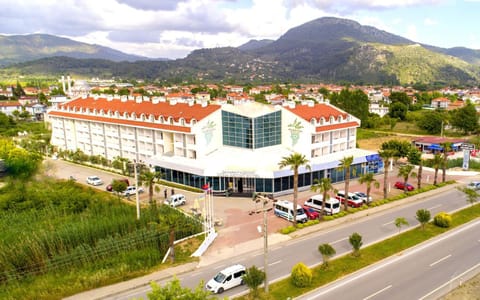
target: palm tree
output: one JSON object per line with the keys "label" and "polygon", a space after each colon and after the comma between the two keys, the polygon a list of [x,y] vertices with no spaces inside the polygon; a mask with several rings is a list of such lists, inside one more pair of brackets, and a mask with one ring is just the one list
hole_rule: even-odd
{"label": "palm tree", "polygon": [[385,200],[388,196],[388,176],[389,168],[388,164],[395,154],[395,151],[390,149],[385,149],[387,150],[383,150],[379,151],[379,154],[383,161],[384,165],[384,184],[383,188],[384,198]]}
{"label": "palm tree", "polygon": [[407,183],[410,176],[414,178],[418,175],[414,172],[413,173],[414,165],[408,164],[399,168],[398,176],[402,177],[404,180],[404,192],[407,192]]}
{"label": "palm tree", "polygon": [[344,210],[347,211],[348,209],[348,200],[347,202],[348,197],[348,193],[350,178],[350,172],[354,157],[352,156],[348,156],[350,157],[344,157],[344,158],[340,160],[340,163],[337,169],[345,172],[345,187],[344,189],[345,193]]}
{"label": "palm tree", "polygon": [[323,260],[322,268],[326,268],[328,267],[329,259],[336,254],[336,251],[330,244],[326,243],[327,244],[322,244],[318,246],[318,251],[321,253]]}
{"label": "palm tree", "polygon": [[439,168],[442,166],[443,160],[440,154],[436,153],[438,154],[435,154],[432,160],[432,166],[434,169],[435,170],[434,175],[434,180],[433,184],[436,185],[437,185],[437,177]]}
{"label": "palm tree", "polygon": [[298,190],[298,171],[299,167],[305,165],[307,169],[310,169],[309,161],[304,155],[300,153],[294,152],[290,156],[282,157],[282,159],[279,163],[279,167],[282,168],[289,166],[293,172],[293,181],[294,179],[293,186],[293,207],[294,207],[293,211],[294,215],[293,216],[293,223],[295,227],[297,223],[296,216],[297,218],[297,214]]}
{"label": "palm tree", "polygon": [[329,198],[329,194],[327,193],[334,190],[334,188],[330,178],[324,178],[320,179],[316,179],[315,178],[314,183],[311,187],[311,190],[315,192],[321,192],[323,201],[322,202],[322,212],[326,211],[325,210],[325,203]]}
{"label": "palm tree", "polygon": [[[152,172],[147,170],[140,173],[139,179],[140,181],[140,185],[145,185],[148,189],[149,199],[149,203],[152,204],[153,202],[153,196],[155,184],[162,176],[161,172]],[[157,187],[156,187],[158,192],[159,188]]]}
{"label": "palm tree", "polygon": [[446,170],[448,163],[448,153],[452,151],[452,144],[449,142],[444,142],[446,143],[441,143],[441,145],[443,148],[443,154],[442,173],[442,182],[445,182],[446,180]]}
{"label": "palm tree", "polygon": [[423,166],[424,160],[421,158],[420,157],[419,163],[419,167],[417,177],[417,188],[420,189],[421,187],[422,176],[423,170]]}
{"label": "palm tree", "polygon": [[375,178],[373,173],[365,173],[359,178],[359,182],[360,184],[364,184],[365,183],[367,188],[366,192],[367,196],[367,200],[366,200],[368,205],[371,203],[369,202],[371,189],[373,184],[375,188],[379,189],[380,183]]}

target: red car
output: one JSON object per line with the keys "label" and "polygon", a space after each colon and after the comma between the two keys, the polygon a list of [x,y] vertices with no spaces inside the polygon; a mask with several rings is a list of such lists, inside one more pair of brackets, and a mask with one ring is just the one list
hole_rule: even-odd
{"label": "red car", "polygon": [[[121,179],[113,179],[116,180],[121,181],[126,183],[127,187],[130,185],[129,180],[125,178]],[[112,184],[110,184],[106,186],[106,190],[110,192],[112,192],[113,191],[112,186]]]}
{"label": "red car", "polygon": [[302,207],[309,220],[314,220],[319,218],[319,213],[312,208],[308,207],[304,205]]}
{"label": "red car", "polygon": [[[395,188],[403,190],[405,189],[404,182],[397,181],[394,186]],[[408,191],[412,191],[414,190],[414,186],[408,183],[406,185],[406,190]]]}

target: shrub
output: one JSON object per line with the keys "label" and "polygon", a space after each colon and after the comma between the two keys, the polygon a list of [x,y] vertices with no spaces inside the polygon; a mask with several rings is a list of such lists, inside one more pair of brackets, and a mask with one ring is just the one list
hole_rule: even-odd
{"label": "shrub", "polygon": [[439,227],[446,228],[450,227],[451,225],[452,219],[450,215],[448,213],[444,212],[439,212],[434,218],[434,224]]}
{"label": "shrub", "polygon": [[292,268],[291,277],[292,284],[297,287],[306,287],[310,285],[312,280],[312,271],[306,265],[301,262],[299,263],[298,263]]}
{"label": "shrub", "polygon": [[243,279],[245,283],[250,289],[254,297],[258,296],[258,287],[264,282],[265,278],[265,272],[259,269],[255,266],[249,267],[246,271],[245,275],[243,275]]}
{"label": "shrub", "polygon": [[280,230],[281,233],[284,234],[288,234],[295,231],[297,229],[292,225],[285,227]]}
{"label": "shrub", "polygon": [[327,216],[323,216],[323,220],[328,221],[335,219],[334,218],[334,216],[329,215]]}

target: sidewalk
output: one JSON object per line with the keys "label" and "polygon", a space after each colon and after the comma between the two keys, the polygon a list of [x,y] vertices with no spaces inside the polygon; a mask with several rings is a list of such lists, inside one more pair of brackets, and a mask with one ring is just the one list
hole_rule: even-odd
{"label": "sidewalk", "polygon": [[[251,251],[263,252],[263,235],[257,232],[257,226],[263,223],[263,213],[249,215],[248,212],[255,209],[255,205],[251,199],[227,197],[215,197],[214,204],[216,215],[223,220],[223,226],[217,227],[218,237],[200,259],[199,263],[189,263],[157,272],[127,281],[85,292],[66,298],[71,300],[90,299],[101,299],[114,296],[118,292],[149,285],[150,281],[158,281],[171,278],[176,274],[186,273],[201,267],[205,267],[215,262],[235,257]],[[298,230],[288,235],[278,233],[279,229],[283,228],[289,225],[288,221],[274,216],[271,210],[268,215],[268,245],[273,245],[285,242],[300,236],[304,236],[314,232],[324,231],[342,224],[355,221],[364,217],[380,213],[395,207],[406,205],[410,203],[445,191],[469,182],[470,178],[460,175],[475,176],[479,173],[469,174],[447,173],[449,179],[461,179],[455,186],[450,185],[390,203],[365,210],[336,219]],[[301,191],[299,195],[299,204],[315,193],[308,191]],[[350,183],[350,190],[365,190],[364,185],[360,185],[356,179]],[[383,193],[382,186],[378,190],[372,188],[374,199],[379,199]],[[390,182],[397,180],[396,175],[398,171],[394,170],[389,177]],[[343,189],[344,183],[333,184],[338,189]],[[278,198],[291,200],[292,195],[287,195]],[[383,184],[383,175],[378,175],[377,180]],[[392,190],[390,194],[403,192],[398,190]],[[441,177],[441,172],[439,172],[439,180]],[[185,206],[185,210],[190,209]]]}

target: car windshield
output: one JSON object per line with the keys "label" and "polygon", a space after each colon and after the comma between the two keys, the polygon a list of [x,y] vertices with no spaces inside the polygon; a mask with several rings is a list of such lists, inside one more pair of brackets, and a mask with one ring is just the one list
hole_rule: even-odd
{"label": "car windshield", "polygon": [[213,278],[216,282],[220,283],[224,283],[223,282],[226,276],[221,272],[220,272]]}
{"label": "car windshield", "polygon": [[357,196],[362,197],[366,197],[366,194],[362,192],[357,192],[357,194],[356,192]]}
{"label": "car windshield", "polygon": [[298,208],[300,209],[297,209],[297,215],[300,215],[305,213],[303,209],[302,208]]}

